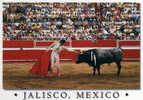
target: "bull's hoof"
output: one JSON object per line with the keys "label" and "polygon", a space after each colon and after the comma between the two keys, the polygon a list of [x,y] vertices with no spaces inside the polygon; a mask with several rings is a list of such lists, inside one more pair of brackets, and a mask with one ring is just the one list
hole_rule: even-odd
{"label": "bull's hoof", "polygon": [[101,76],[101,73],[98,73],[98,76]]}
{"label": "bull's hoof", "polygon": [[117,74],[117,77],[120,77],[120,74]]}
{"label": "bull's hoof", "polygon": [[97,74],[92,74],[91,77],[95,77],[96,75]]}
{"label": "bull's hoof", "polygon": [[118,72],[117,74],[118,78],[120,76],[120,72]]}

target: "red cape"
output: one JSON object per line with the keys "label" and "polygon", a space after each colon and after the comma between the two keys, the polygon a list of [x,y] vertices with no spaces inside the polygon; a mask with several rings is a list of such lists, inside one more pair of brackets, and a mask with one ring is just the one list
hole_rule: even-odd
{"label": "red cape", "polygon": [[50,66],[50,58],[52,50],[47,51],[49,52],[44,52],[41,56],[39,60],[38,58],[38,60],[32,67],[29,72],[33,75],[46,76],[48,72],[48,69],[51,69],[49,68]]}

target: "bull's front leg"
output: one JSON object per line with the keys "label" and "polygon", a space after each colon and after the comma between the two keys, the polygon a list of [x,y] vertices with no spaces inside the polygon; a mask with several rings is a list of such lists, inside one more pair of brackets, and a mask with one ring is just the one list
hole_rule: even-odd
{"label": "bull's front leg", "polygon": [[121,75],[120,74],[121,69],[121,65],[120,62],[116,62],[116,63],[118,67],[117,76]]}
{"label": "bull's front leg", "polygon": [[93,66],[93,76],[95,76],[96,72],[96,66]]}
{"label": "bull's front leg", "polygon": [[101,75],[100,70],[100,65],[97,65],[97,69],[99,77]]}

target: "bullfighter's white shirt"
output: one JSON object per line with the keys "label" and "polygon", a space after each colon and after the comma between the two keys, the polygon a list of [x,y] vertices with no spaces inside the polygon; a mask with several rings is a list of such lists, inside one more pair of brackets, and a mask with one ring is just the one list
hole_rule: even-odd
{"label": "bullfighter's white shirt", "polygon": [[64,46],[61,46],[59,42],[55,41],[57,42],[55,42],[49,46],[50,50],[52,47],[53,52],[59,53],[60,51],[65,50],[72,52],[75,51],[71,49],[71,50]]}

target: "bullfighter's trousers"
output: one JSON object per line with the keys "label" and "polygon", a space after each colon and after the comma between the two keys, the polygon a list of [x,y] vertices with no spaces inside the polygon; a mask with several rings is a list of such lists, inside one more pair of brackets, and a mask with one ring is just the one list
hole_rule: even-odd
{"label": "bullfighter's trousers", "polygon": [[51,67],[52,69],[54,67],[54,63],[56,63],[56,66],[59,70],[60,65],[59,67],[59,54],[57,52],[53,51],[52,51],[50,59]]}

